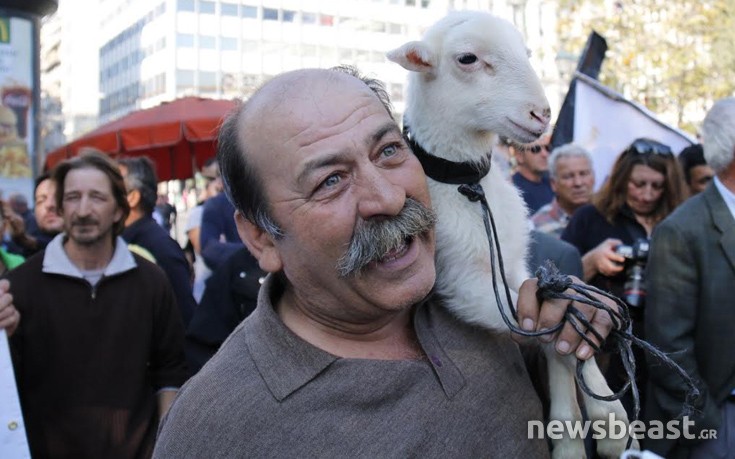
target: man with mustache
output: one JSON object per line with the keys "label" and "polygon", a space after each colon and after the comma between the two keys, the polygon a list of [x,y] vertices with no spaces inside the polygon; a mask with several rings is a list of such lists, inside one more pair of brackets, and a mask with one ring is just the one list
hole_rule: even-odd
{"label": "man with mustache", "polygon": [[[165,413],[178,388],[187,378],[183,349],[183,328],[170,285],[160,268],[130,252],[120,236],[129,210],[124,183],[116,164],[103,154],[91,152],[62,163],[54,170],[53,180],[57,184],[56,205],[64,219],[64,232],[55,237],[45,249],[8,274],[13,302],[10,306],[2,295],[6,289],[0,286],[0,325],[7,325],[28,440],[33,457],[147,457],[151,455],[158,419]],[[17,308],[12,316],[7,312]]]}
{"label": "man with mustache", "polygon": [[[392,117],[387,95],[379,82],[359,77],[353,70],[343,69],[308,69],[281,74],[266,84],[223,123],[218,140],[218,158],[227,192],[237,210],[236,221],[242,239],[268,275],[260,291],[257,309],[233,332],[223,346],[179,394],[160,431],[153,457],[422,457],[444,455],[459,457],[544,457],[549,454],[544,440],[527,440],[527,421],[541,418],[541,408],[516,344],[508,337],[459,322],[441,306],[441,299],[430,297],[436,274],[434,259],[434,220],[425,176]],[[557,322],[564,308],[544,307],[539,317],[534,281],[525,283],[518,302],[522,318],[546,328]],[[567,329],[562,334],[576,346],[580,339]],[[611,327],[600,324],[599,329],[605,336]]]}

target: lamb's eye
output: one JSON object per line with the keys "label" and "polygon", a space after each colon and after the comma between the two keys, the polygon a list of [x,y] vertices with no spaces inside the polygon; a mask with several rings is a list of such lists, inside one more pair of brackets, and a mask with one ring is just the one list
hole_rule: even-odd
{"label": "lamb's eye", "polygon": [[461,55],[458,59],[459,64],[468,65],[475,63],[478,59],[476,55],[469,53],[468,53]]}

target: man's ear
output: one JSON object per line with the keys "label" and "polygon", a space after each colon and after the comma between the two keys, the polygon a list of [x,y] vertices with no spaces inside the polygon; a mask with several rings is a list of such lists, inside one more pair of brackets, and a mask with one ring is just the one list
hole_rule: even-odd
{"label": "man's ear", "polygon": [[127,194],[127,200],[131,209],[135,209],[139,205],[141,198],[140,190],[134,189]]}
{"label": "man's ear", "polygon": [[245,218],[240,212],[235,211],[235,220],[239,236],[250,252],[258,261],[260,268],[267,272],[275,273],[281,270],[283,266],[280,254],[275,246],[273,237],[262,229]]}

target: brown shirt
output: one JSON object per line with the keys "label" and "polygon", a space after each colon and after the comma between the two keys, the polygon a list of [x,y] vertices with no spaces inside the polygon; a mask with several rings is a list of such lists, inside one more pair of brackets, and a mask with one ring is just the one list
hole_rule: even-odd
{"label": "brown shirt", "polygon": [[271,297],[280,293],[275,277],[269,276],[261,290],[257,310],[237,328],[214,357],[180,392],[160,430],[154,457],[443,457],[549,457],[544,440],[527,440],[527,420],[541,420],[541,406],[516,345],[507,336],[495,334],[461,323],[433,301],[417,306],[414,316],[415,333],[428,359],[391,361],[339,358],[308,344],[286,328],[273,309]]}

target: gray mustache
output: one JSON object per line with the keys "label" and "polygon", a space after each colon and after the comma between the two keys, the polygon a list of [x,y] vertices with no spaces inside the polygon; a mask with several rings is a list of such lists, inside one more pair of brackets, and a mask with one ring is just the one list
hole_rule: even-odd
{"label": "gray mustache", "polygon": [[436,222],[436,216],[432,209],[428,208],[413,198],[407,198],[404,207],[397,216],[386,219],[361,221],[356,228],[347,250],[337,262],[337,271],[341,277],[347,277],[357,273],[371,262],[379,260],[389,252],[402,246],[407,238],[415,237],[433,228]]}

